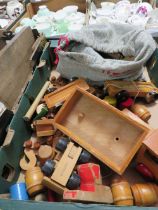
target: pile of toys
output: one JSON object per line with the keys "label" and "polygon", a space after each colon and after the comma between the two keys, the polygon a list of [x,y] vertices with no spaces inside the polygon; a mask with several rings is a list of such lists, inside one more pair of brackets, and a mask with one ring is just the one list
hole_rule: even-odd
{"label": "pile of toys", "polygon": [[[158,146],[157,139],[158,131],[151,128],[147,123],[151,116],[151,114],[143,103],[153,103],[156,99],[158,94],[158,90],[152,83],[148,82],[106,81],[104,85],[100,87],[89,84],[82,78],[72,78],[70,81],[61,77],[62,76],[55,70],[51,72],[50,80],[45,83],[33,103],[24,117],[24,119],[32,130],[32,134],[31,138],[24,142],[24,155],[20,161],[20,166],[25,176],[25,183],[16,183],[10,187],[10,198],[26,200],[30,199],[48,201],[71,201],[91,203],[102,203],[127,206],[137,205],[138,206],[154,206],[158,201],[158,188],[156,184],[158,177],[157,161],[158,155]],[[133,184],[125,178],[124,173],[128,166],[143,177],[143,182]]]}

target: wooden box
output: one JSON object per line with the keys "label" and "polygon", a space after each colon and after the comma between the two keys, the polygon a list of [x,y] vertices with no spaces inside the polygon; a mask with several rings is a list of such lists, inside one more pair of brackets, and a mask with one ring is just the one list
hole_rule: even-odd
{"label": "wooden box", "polygon": [[70,137],[80,145],[112,169],[119,174],[122,174],[137,151],[141,145],[143,139],[148,132],[148,128],[134,121],[125,115],[125,114],[101,100],[85,91],[78,88],[76,90],[66,103],[62,107],[58,113],[55,118],[55,126],[64,133]]}

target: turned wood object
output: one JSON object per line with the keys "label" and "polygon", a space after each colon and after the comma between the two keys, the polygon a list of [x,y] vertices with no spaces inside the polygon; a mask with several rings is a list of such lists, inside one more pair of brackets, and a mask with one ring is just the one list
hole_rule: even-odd
{"label": "turned wood object", "polygon": [[134,198],[135,205],[140,206],[152,206],[157,203],[158,199],[157,192],[158,192],[158,188],[157,185],[148,183],[149,184],[135,184],[131,187],[132,189],[132,191]]}
{"label": "turned wood object", "polygon": [[26,170],[25,180],[27,188],[27,190],[30,196],[33,196],[37,194],[42,191],[44,187],[43,186],[42,182],[43,178],[43,174],[40,168],[41,167],[34,167],[32,168],[27,171]]}
{"label": "turned wood object", "polygon": [[151,115],[150,113],[144,105],[139,104],[135,104],[131,106],[131,111],[141,118],[142,120],[146,122],[150,119]]}
{"label": "turned wood object", "polygon": [[115,205],[126,206],[132,206],[133,204],[133,198],[131,190],[129,183],[125,180],[119,177],[112,179],[112,181],[111,188],[113,196],[114,202]]}

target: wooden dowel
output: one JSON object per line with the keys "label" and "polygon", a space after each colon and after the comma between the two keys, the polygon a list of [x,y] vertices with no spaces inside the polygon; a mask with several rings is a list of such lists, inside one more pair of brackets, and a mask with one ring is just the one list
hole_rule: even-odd
{"label": "wooden dowel", "polygon": [[44,95],[46,91],[50,84],[50,81],[46,81],[44,85],[37,96],[33,103],[23,118],[25,121],[29,121],[32,117],[32,116],[34,113],[40,101]]}

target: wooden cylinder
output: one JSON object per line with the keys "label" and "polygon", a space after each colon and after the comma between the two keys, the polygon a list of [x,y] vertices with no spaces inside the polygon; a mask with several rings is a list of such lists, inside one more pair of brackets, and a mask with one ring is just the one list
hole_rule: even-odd
{"label": "wooden cylinder", "polygon": [[133,193],[135,205],[140,206],[151,206],[157,203],[158,199],[157,193],[156,190],[157,186],[153,184],[149,184],[150,183],[146,184],[135,184],[131,187],[132,189],[132,193]]}
{"label": "wooden cylinder", "polygon": [[125,180],[115,179],[112,181],[111,188],[113,196],[114,202],[115,205],[126,206],[132,206],[133,204],[133,198],[130,186],[128,182]]}
{"label": "wooden cylinder", "polygon": [[44,164],[46,160],[51,159],[54,157],[54,151],[52,147],[47,145],[41,145],[38,151],[38,156],[41,163],[42,164]]}
{"label": "wooden cylinder", "polygon": [[131,111],[141,118],[143,120],[146,122],[150,119],[151,115],[150,113],[144,105],[139,104],[135,104],[131,106]]}
{"label": "wooden cylinder", "polygon": [[32,116],[34,113],[41,99],[44,95],[46,91],[49,86],[50,82],[48,81],[46,81],[44,85],[38,94],[32,105],[30,107],[26,114],[25,113],[24,119],[25,121],[29,121],[32,117]]}
{"label": "wooden cylinder", "polygon": [[37,194],[42,191],[44,187],[42,183],[43,178],[43,174],[40,168],[41,167],[34,167],[30,169],[26,172],[25,178],[26,186],[27,186],[27,190],[30,196],[36,195]]}

